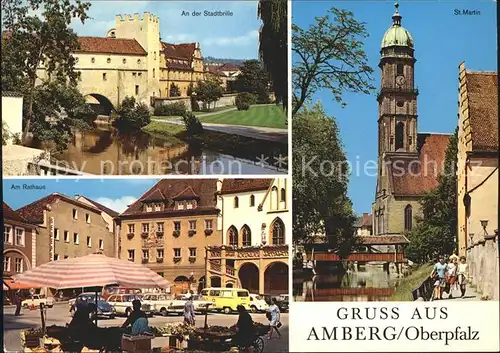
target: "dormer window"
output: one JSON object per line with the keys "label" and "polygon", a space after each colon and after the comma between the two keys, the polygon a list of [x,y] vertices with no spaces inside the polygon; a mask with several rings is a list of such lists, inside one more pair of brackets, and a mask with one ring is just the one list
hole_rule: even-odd
{"label": "dormer window", "polygon": [[154,210],[157,211],[161,211],[162,209],[162,205],[158,203],[159,204],[155,204],[154,206]]}
{"label": "dormer window", "polygon": [[185,202],[177,202],[177,207],[175,207],[179,210],[184,210],[185,208]]}

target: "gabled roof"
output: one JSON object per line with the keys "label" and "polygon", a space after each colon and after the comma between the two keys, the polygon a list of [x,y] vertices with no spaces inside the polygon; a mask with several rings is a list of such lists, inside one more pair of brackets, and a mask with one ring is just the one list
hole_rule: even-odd
{"label": "gabled roof", "polygon": [[444,166],[445,152],[450,138],[450,134],[430,134],[420,133],[417,138],[417,144],[419,152],[418,159],[412,158],[407,158],[395,155],[388,157],[391,163],[387,165],[388,171],[388,175],[391,181],[392,191],[393,195],[421,195],[434,189],[438,184],[438,177],[444,170]]}
{"label": "gabled roof", "polygon": [[134,55],[138,55],[145,56],[147,53],[137,40],[133,39],[112,38],[106,37],[91,37],[79,36],[78,40],[80,44],[80,49],[75,52],[80,53],[90,53],[111,54]]}
{"label": "gabled roof", "polygon": [[[17,212],[15,211],[9,206],[4,202],[3,203],[3,214],[4,222],[7,223],[8,221],[12,221],[18,223],[24,224],[26,225],[30,225],[29,222]],[[32,225],[31,225],[33,228],[36,226]]]}
{"label": "gabled roof", "polygon": [[161,190],[157,189],[156,189],[146,197],[145,197],[141,200],[144,202],[146,202],[165,201],[166,199]]}
{"label": "gabled roof", "polygon": [[224,179],[222,185],[220,194],[230,194],[244,192],[263,190],[267,190],[270,186],[274,179]]}
{"label": "gabled roof", "polygon": [[92,203],[95,207],[99,209],[103,212],[106,213],[112,217],[117,217],[119,214],[119,212],[117,212],[97,202],[82,195],[80,195],[80,196],[85,198],[88,202]]}
{"label": "gabled roof", "polygon": [[[146,215],[151,215],[176,212],[175,213],[197,212],[201,211],[212,212],[218,212],[216,205],[216,199],[215,195],[217,188],[217,179],[162,179],[122,213],[121,216]],[[199,199],[197,207],[189,210],[178,210],[174,209],[174,198],[179,196],[186,192],[187,194],[191,193],[190,188],[193,195],[198,195]],[[164,196],[165,209],[162,211],[145,212],[143,206],[144,202],[150,201],[152,199],[157,199],[160,195]]]}
{"label": "gabled roof", "polygon": [[88,210],[99,214],[102,212],[95,207],[91,206],[62,194],[58,193],[54,193],[49,195],[24,206],[17,210],[21,216],[27,220],[32,223],[43,223],[43,212],[46,208],[46,206],[54,203],[59,200],[70,203],[70,204],[87,209]]}
{"label": "gabled roof", "polygon": [[191,61],[193,57],[194,53],[196,49],[196,43],[190,43],[174,44],[162,42],[163,52],[167,58],[182,59]]}
{"label": "gabled roof", "polygon": [[192,186],[189,186],[171,199],[176,200],[187,200],[198,199],[200,198],[198,194],[193,190]]}
{"label": "gabled roof", "polygon": [[478,72],[466,71],[465,75],[469,112],[470,123],[472,138],[472,151],[477,152],[495,152],[499,150],[498,129],[498,76],[496,72]]}

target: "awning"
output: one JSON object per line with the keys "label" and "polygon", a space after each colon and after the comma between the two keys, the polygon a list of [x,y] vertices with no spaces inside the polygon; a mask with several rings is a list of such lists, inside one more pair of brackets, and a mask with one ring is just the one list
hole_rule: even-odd
{"label": "awning", "polygon": [[[9,279],[5,279],[3,284],[4,286],[4,290],[11,290],[26,289],[35,288],[35,289],[42,288],[38,285],[36,285],[25,282],[13,282],[15,281]],[[5,289],[5,287],[6,286],[9,288]]]}

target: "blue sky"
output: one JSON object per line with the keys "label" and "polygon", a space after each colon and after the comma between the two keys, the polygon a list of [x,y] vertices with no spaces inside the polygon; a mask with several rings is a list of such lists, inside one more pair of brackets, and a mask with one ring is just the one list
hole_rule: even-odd
{"label": "blue sky", "polygon": [[[61,193],[72,198],[77,194],[83,195],[108,207],[118,212],[123,212],[127,206],[135,201],[158,181],[158,179],[3,179],[3,201],[7,203],[11,208],[16,209],[46,196],[55,192]],[[44,190],[25,189],[23,185],[30,186],[44,187]],[[21,188],[19,191],[17,185]]]}
{"label": "blue sky", "polygon": [[[258,55],[258,33],[261,23],[257,16],[257,1],[121,1],[89,1],[92,5],[88,13],[91,18],[83,25],[79,22],[74,22],[73,27],[78,34],[84,36],[105,36],[107,31],[114,27],[116,14],[129,14],[149,12],[160,18],[160,28],[162,40],[173,43],[190,42],[200,42],[202,56],[212,56],[220,58],[245,59],[256,59]],[[230,17],[206,17],[202,15],[205,10],[212,11],[231,11],[234,15]],[[195,10],[202,13],[200,17],[181,16],[183,10],[191,13]]]}
{"label": "blue sky", "polygon": [[[402,24],[412,35],[415,42],[415,85],[420,90],[417,102],[418,120],[418,132],[452,133],[457,125],[458,101],[458,65],[465,60],[466,68],[475,71],[497,71],[496,42],[496,3],[492,1],[408,1],[400,1],[399,13],[403,16]],[[345,94],[344,98],[349,106],[342,108],[335,102],[330,92],[318,92],[313,98],[313,102],[321,101],[328,115],[335,117],[341,129],[341,135],[348,158],[355,167],[357,162],[361,167],[359,172],[354,171],[349,186],[349,193],[357,213],[370,212],[376,185],[376,169],[368,169],[368,173],[363,173],[363,165],[368,161],[377,161],[377,133],[378,105],[375,95]],[[292,1],[292,22],[305,29],[314,22],[314,17],[324,15],[333,6],[352,11],[358,21],[366,22],[366,28],[370,36],[365,42],[365,50],[369,59],[369,64],[375,71],[373,84],[379,89],[380,85],[380,74],[378,65],[381,40],[386,30],[391,26],[394,9],[394,1]],[[481,14],[476,16],[467,16],[455,15],[455,9],[480,10]]]}

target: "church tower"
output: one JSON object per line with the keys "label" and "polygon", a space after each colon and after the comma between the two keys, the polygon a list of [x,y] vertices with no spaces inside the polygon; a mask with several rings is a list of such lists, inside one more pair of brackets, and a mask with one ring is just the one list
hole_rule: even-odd
{"label": "church tower", "polygon": [[398,11],[399,5],[396,1],[394,15],[392,16],[393,24],[384,35],[381,46],[379,66],[381,70],[381,85],[377,100],[379,104],[378,139],[379,163],[387,156],[411,156],[417,154],[417,99],[418,91],[414,85],[414,68],[416,60],[414,56],[414,42],[411,35],[401,24],[402,17]]}

